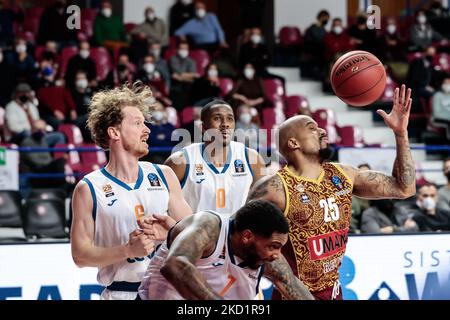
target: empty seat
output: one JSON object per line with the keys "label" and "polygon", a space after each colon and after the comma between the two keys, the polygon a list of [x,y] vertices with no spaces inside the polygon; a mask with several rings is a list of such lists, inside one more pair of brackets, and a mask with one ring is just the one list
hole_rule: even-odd
{"label": "empty seat", "polygon": [[278,98],[283,98],[284,96],[284,90],[282,82],[279,79],[273,78],[269,79],[265,79],[263,80],[265,93],[268,98],[273,102]]}
{"label": "empty seat", "polygon": [[99,80],[104,80],[108,74],[111,69],[112,71],[112,63],[110,55],[106,48],[102,47],[95,47],[97,48],[92,48],[91,51],[90,55],[96,64],[96,68],[97,74]]}
{"label": "empty seat", "polygon": [[0,190],[0,227],[5,227],[14,228],[22,226],[21,215],[21,196],[19,191],[13,190]]}
{"label": "empty seat", "polygon": [[347,147],[360,147],[364,146],[364,141],[362,128],[358,126],[344,126],[339,128],[338,132],[340,137],[340,140],[339,145]]}
{"label": "empty seat", "polygon": [[65,203],[59,200],[51,199],[41,200],[43,199],[29,199],[25,204],[22,213],[22,218],[25,235],[29,238],[66,238],[68,235],[65,229],[66,225],[65,210]]}
{"label": "empty seat", "polygon": [[205,68],[207,67],[210,62],[210,58],[208,52],[204,50],[197,49],[195,50],[190,50],[189,56],[196,62],[197,71],[200,75],[204,75]]}
{"label": "empty seat", "polygon": [[65,201],[67,194],[65,190],[61,189],[51,188],[53,189],[38,189],[34,188],[36,189],[32,189],[28,195],[27,199],[40,199],[44,200],[49,199],[53,199],[58,200]]}
{"label": "empty seat", "polygon": [[231,92],[234,86],[234,83],[232,79],[230,78],[221,78],[219,79],[221,91],[221,96],[224,97],[229,93]]}
{"label": "empty seat", "polygon": [[297,46],[301,45],[302,41],[302,36],[299,28],[295,26],[285,26],[280,29],[279,34],[279,44],[284,47]]}
{"label": "empty seat", "polygon": [[[84,151],[79,153],[81,158],[81,160],[83,167],[91,167],[91,171],[94,170],[98,169],[104,166],[107,162],[107,160],[106,155],[104,151],[99,149],[98,151]],[[96,148],[98,147],[94,144],[84,144],[83,147],[90,148]]]}
{"label": "empty seat", "polygon": [[184,108],[183,109],[181,112],[181,120],[182,124],[185,124],[190,122],[194,120],[194,108],[196,108],[192,106],[188,106]]}
{"label": "empty seat", "polygon": [[75,150],[75,146],[72,144],[57,144],[53,147],[58,148],[70,149],[74,151],[56,151],[54,153],[54,158],[57,159],[64,157],[68,152],[68,157],[66,157],[66,165],[68,165],[72,171],[77,172],[81,169],[81,162],[79,153]]}
{"label": "empty seat", "polygon": [[445,72],[450,72],[450,55],[446,53],[438,53],[440,54],[436,54],[433,58],[433,62],[432,63],[435,70]]}
{"label": "empty seat", "polygon": [[60,124],[58,128],[58,131],[63,133],[66,137],[69,144],[79,145],[83,143],[83,139],[81,131],[78,127],[72,124]]}
{"label": "empty seat", "polygon": [[293,95],[289,96],[285,96],[285,113],[287,118],[291,117],[298,114],[298,113],[303,114],[307,114],[306,111],[302,113],[302,110],[307,110],[309,111],[309,103],[306,97],[299,95]]}
{"label": "empty seat", "polygon": [[67,65],[69,60],[78,53],[78,51],[77,47],[73,46],[66,46],[68,47],[64,47],[61,52],[61,59],[59,73],[60,73],[60,77],[64,77],[66,71]]}

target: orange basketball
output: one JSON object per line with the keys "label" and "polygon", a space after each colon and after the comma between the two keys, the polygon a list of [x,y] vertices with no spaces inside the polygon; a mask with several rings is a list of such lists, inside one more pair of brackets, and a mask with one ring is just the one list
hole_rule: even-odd
{"label": "orange basketball", "polygon": [[369,52],[363,51],[350,51],[339,58],[334,64],[330,75],[330,79],[333,90],[338,97],[346,103],[352,106],[359,107],[368,105],[376,101],[382,94],[385,88],[386,82],[386,74],[384,66],[378,58]]}

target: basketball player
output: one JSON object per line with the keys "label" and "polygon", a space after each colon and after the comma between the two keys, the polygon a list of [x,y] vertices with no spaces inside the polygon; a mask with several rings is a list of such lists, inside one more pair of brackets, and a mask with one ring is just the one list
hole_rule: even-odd
{"label": "basketball player", "polygon": [[131,88],[125,87],[96,93],[92,99],[87,123],[95,143],[101,147],[110,150],[110,158],[106,166],[87,175],[77,184],[73,196],[73,220],[71,232],[72,257],[79,267],[98,267],[99,271],[97,278],[100,284],[106,287],[101,296],[102,299],[134,299],[142,276],[146,269],[149,260],[148,255],[154,250],[155,240],[162,240],[151,236],[159,229],[152,229],[153,222],[140,220],[146,217],[154,216],[161,220],[160,226],[171,222],[167,215],[177,221],[193,212],[183,198],[178,180],[170,168],[146,162],[141,162],[137,160],[148,153],[147,139],[150,131],[145,124],[145,115],[149,114],[148,105],[144,102],[151,97],[151,92],[148,88],[135,85]]}
{"label": "basketball player", "polygon": [[235,120],[232,108],[224,100],[214,100],[203,107],[201,113],[202,128],[206,142],[192,144],[173,154],[166,160],[165,164],[172,168],[181,183],[184,197],[194,212],[205,210],[214,210],[222,214],[229,214],[238,210],[245,203],[251,184],[263,176],[265,167],[263,158],[254,150],[246,147],[241,143],[232,141],[235,125]]}
{"label": "basketball player", "polygon": [[266,177],[257,183],[250,192],[249,199],[265,199],[271,201],[284,211],[290,226],[289,241],[283,248],[283,253],[296,275],[304,282],[316,299],[342,299],[342,293],[340,289],[338,269],[345,253],[352,208],[352,193],[359,197],[374,199],[393,198],[403,199],[415,195],[415,166],[410,152],[407,128],[411,104],[411,89],[406,90],[403,84],[400,93],[398,87],[395,91],[392,111],[388,114],[381,110],[377,111],[394,133],[397,146],[397,154],[394,164],[392,176],[370,170],[359,170],[343,164],[325,162],[328,144],[325,130],[319,128],[314,120],[307,116],[296,116],[285,121],[279,128],[278,149],[287,161],[287,165],[274,175]]}
{"label": "basketball player", "polygon": [[170,231],[166,241],[161,245],[152,258],[139,290],[139,298],[145,300],[159,299],[164,300],[187,299],[191,300],[220,299],[249,300],[254,298],[262,274],[270,278],[287,299],[314,299],[308,290],[294,274],[281,253],[281,247],[287,242],[289,226],[281,210],[268,201],[256,200],[248,203],[231,216],[219,214],[213,211],[201,211],[182,220]]}

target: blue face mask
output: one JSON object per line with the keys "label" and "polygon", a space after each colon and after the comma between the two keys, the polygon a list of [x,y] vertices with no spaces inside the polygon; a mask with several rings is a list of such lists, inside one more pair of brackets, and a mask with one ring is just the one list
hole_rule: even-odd
{"label": "blue face mask", "polygon": [[51,66],[47,66],[42,70],[42,74],[45,76],[49,76],[52,75],[54,71],[52,67]]}

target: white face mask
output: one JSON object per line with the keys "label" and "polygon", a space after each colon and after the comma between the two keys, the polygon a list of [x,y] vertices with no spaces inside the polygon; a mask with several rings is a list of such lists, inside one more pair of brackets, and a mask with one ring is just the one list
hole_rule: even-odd
{"label": "white face mask", "polygon": [[337,26],[333,27],[333,32],[338,35],[339,35],[343,32],[343,28],[340,26]]}
{"label": "white face mask", "polygon": [[154,12],[150,13],[147,15],[147,19],[151,21],[153,21],[155,18],[156,17],[154,13],[152,13]]}
{"label": "white face mask", "polygon": [[155,69],[155,65],[152,63],[145,63],[143,67],[144,67],[144,69],[148,74],[153,73]]}
{"label": "white face mask", "polygon": [[448,93],[450,93],[450,83],[446,83],[448,84],[442,84],[442,88],[441,86],[443,92]]}
{"label": "white face mask", "polygon": [[18,44],[15,48],[17,53],[22,53],[26,52],[27,47],[26,46],[25,44]]}
{"label": "white face mask", "polygon": [[261,35],[257,34],[255,34],[251,36],[251,40],[254,44],[258,44],[261,43],[262,39]]}
{"label": "white face mask", "polygon": [[396,25],[392,24],[389,24],[386,29],[389,34],[394,34],[396,31]]}
{"label": "white face mask", "polygon": [[244,71],[244,76],[248,79],[253,79],[255,71],[254,69],[250,68],[245,68]]}
{"label": "white face mask", "polygon": [[204,9],[197,9],[196,12],[196,16],[199,18],[203,18],[206,14],[206,10]]}
{"label": "white face mask", "polygon": [[436,205],[436,203],[434,199],[430,197],[427,197],[422,200],[423,201],[418,201],[418,206],[428,211],[435,209]]}
{"label": "white face mask", "polygon": [[188,5],[192,3],[192,0],[181,0],[181,1],[184,5]]}
{"label": "white face mask", "polygon": [[85,49],[81,49],[83,50],[80,50],[79,55],[80,53],[81,58],[85,59],[89,57],[90,53],[90,51]]}
{"label": "white face mask", "polygon": [[76,80],[76,84],[75,82],[77,88],[84,89],[88,87],[88,83],[87,79],[80,79]]}
{"label": "white face mask", "polygon": [[180,49],[179,51],[178,49],[178,54],[181,58],[185,58],[188,57],[189,53],[189,51],[185,49]]}
{"label": "white face mask", "polygon": [[105,17],[109,18],[112,14],[112,9],[110,8],[104,8],[102,9],[102,13]]}
{"label": "white face mask", "polygon": [[418,23],[423,24],[424,24],[428,21],[427,20],[426,16],[423,15],[419,15],[417,18]]}
{"label": "white face mask", "polygon": [[160,50],[153,49],[152,48],[151,53],[155,58],[159,58],[160,56]]}
{"label": "white face mask", "polygon": [[214,78],[218,77],[218,70],[216,69],[212,69],[208,70],[208,76],[212,78]]}
{"label": "white face mask", "polygon": [[156,111],[152,113],[152,116],[154,120],[159,122],[160,121],[164,118],[164,113],[161,111]]}
{"label": "white face mask", "polygon": [[240,122],[241,122],[246,125],[248,125],[251,121],[252,117],[250,113],[242,113],[239,118]]}

